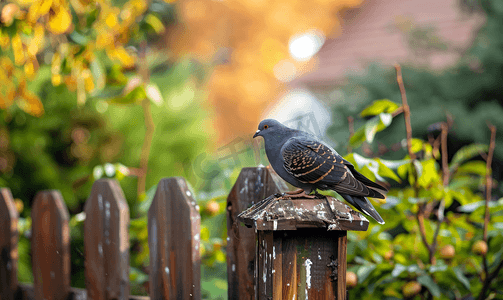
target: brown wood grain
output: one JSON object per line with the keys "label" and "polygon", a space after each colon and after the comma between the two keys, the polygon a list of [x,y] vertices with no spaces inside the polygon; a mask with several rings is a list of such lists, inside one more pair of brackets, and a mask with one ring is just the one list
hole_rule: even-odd
{"label": "brown wood grain", "polygon": [[255,299],[254,274],[256,257],[255,256],[255,249],[256,237],[253,229],[242,226],[237,220],[237,215],[250,206],[263,199],[276,193],[283,192],[288,190],[283,181],[269,168],[258,167],[256,168],[243,168],[227,199],[227,228],[228,232],[227,247],[228,294],[228,299]]}
{"label": "brown wood grain", "polygon": [[159,183],[152,203],[148,212],[148,223],[150,258],[150,299],[201,299],[200,282],[200,221],[199,208],[194,199],[192,194],[183,178],[163,178]]}
{"label": "brown wood grain", "polygon": [[61,193],[55,190],[39,191],[35,197],[31,212],[32,220],[32,236],[31,241],[32,249],[32,265],[34,280],[34,291],[36,299],[50,299],[55,300],[67,298],[70,292],[70,251],[69,214]]}
{"label": "brown wood grain", "polygon": [[328,231],[324,229],[307,229],[303,228],[295,231],[258,231],[257,254],[257,272],[255,277],[258,294],[257,299],[261,300],[276,299],[345,299],[346,288],[345,279],[345,273],[346,263],[341,264],[337,262],[345,258],[345,240],[346,236],[345,231]]}
{"label": "brown wood grain", "polygon": [[0,299],[5,300],[14,300],[18,285],[17,276],[18,250],[18,215],[10,189],[6,188],[0,188]]}
{"label": "brown wood grain", "polygon": [[337,300],[346,300],[347,293],[346,286],[346,282],[347,260],[347,231],[340,231],[337,239],[338,245],[338,265],[337,288]]}
{"label": "brown wood grain", "polygon": [[86,202],[84,210],[86,215],[84,226],[85,272],[87,295],[89,299],[128,299],[129,295],[129,210],[126,200],[118,182],[112,179],[100,179],[93,184],[91,194]]}

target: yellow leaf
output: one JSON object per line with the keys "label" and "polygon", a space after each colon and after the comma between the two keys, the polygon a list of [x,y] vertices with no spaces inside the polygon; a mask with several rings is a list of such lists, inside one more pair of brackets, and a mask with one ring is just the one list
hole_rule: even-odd
{"label": "yellow leaf", "polygon": [[51,14],[48,24],[47,23],[48,28],[52,33],[57,34],[61,34],[67,31],[70,25],[72,20],[71,15],[66,8],[60,7],[55,7],[54,10],[54,14]]}
{"label": "yellow leaf", "polygon": [[24,111],[34,116],[39,117],[44,114],[44,109],[42,104],[39,98],[33,93],[26,89],[26,81],[23,80],[18,87],[18,94],[21,98],[19,102],[18,101],[18,106]]}
{"label": "yellow leaf", "polygon": [[24,71],[28,79],[33,79],[35,75],[35,68],[33,63],[30,59],[28,62],[24,64]]}
{"label": "yellow leaf", "polygon": [[86,70],[83,70],[81,75],[84,80],[85,91],[90,92],[95,89],[93,88],[95,87],[94,84],[92,74],[90,70],[88,69],[84,69]]}
{"label": "yellow leaf", "polygon": [[60,74],[53,74],[51,78],[51,79],[53,86],[59,86],[61,84],[62,78]]}
{"label": "yellow leaf", "polygon": [[40,4],[39,11],[40,16],[44,15],[48,13],[53,3],[53,1],[51,0],[43,0],[39,2],[41,3]]}
{"label": "yellow leaf", "polygon": [[98,49],[102,49],[111,44],[114,42],[114,38],[112,34],[110,32],[104,31],[106,32],[101,32],[97,37],[96,42],[96,46]]}
{"label": "yellow leaf", "polygon": [[10,45],[10,39],[8,35],[8,34],[0,32],[0,46],[3,51],[7,51],[7,50]]}
{"label": "yellow leaf", "polygon": [[46,15],[49,11],[52,5],[52,0],[40,0],[30,6],[28,14],[28,19],[31,23],[35,23],[41,16]]}
{"label": "yellow leaf", "polygon": [[28,48],[28,52],[30,56],[35,56],[43,46],[44,40],[44,28],[42,24],[38,23],[35,25],[34,32],[34,36],[32,39]]}
{"label": "yellow leaf", "polygon": [[118,24],[117,20],[117,16],[113,13],[109,13],[106,18],[105,21],[108,27],[113,28]]}
{"label": "yellow leaf", "polygon": [[122,47],[118,47],[111,51],[111,58],[114,58],[118,60],[122,63],[123,66],[128,67],[132,67],[134,64],[134,58]]}
{"label": "yellow leaf", "polygon": [[16,34],[12,39],[12,49],[14,53],[15,63],[18,65],[22,65],[25,61],[26,58],[25,55],[22,42],[20,37],[19,34]]}

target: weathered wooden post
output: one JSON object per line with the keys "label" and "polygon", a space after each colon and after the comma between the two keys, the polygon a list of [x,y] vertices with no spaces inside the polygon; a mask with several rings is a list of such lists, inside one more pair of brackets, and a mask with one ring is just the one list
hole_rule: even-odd
{"label": "weathered wooden post", "polygon": [[84,209],[86,216],[84,227],[85,268],[86,286],[88,299],[129,299],[129,235],[128,231],[129,223],[129,208],[119,183],[112,179],[99,179],[93,185],[91,194],[86,202]]}
{"label": "weathered wooden post", "polygon": [[151,299],[201,299],[200,283],[201,279],[200,262],[200,218],[199,209],[184,179],[179,177],[163,178],[159,183],[153,200],[148,212],[148,233],[150,256],[149,293]]}
{"label": "weathered wooden post", "polygon": [[35,298],[40,299],[66,300],[70,294],[70,245],[69,214],[61,193],[55,190],[39,191],[35,197],[32,209],[32,259],[34,282],[34,290]]}
{"label": "weathered wooden post", "polygon": [[256,263],[255,249],[256,241],[256,235],[254,230],[243,226],[237,219],[238,214],[252,205],[256,203],[258,199],[263,199],[268,196],[275,193],[287,191],[287,187],[284,183],[271,169],[263,167],[258,167],[254,168],[243,168],[227,199],[227,228],[228,232],[227,257],[228,285],[228,299],[240,299],[247,300],[255,298],[255,293],[254,270]]}
{"label": "weathered wooden post", "polygon": [[10,189],[6,188],[0,188],[0,299],[4,300],[12,300],[16,298],[16,293],[18,289],[17,273],[18,251],[18,215]]}
{"label": "weathered wooden post", "polygon": [[256,299],[329,299],[346,300],[346,270],[347,230],[363,231],[367,230],[369,222],[365,217],[331,196],[320,199],[293,199],[272,195],[241,213],[238,217],[244,224],[255,229],[258,234],[256,253],[257,257],[257,264],[255,268]]}

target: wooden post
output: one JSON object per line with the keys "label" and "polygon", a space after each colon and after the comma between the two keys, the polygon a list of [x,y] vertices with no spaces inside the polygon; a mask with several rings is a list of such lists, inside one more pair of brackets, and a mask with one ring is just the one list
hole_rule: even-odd
{"label": "wooden post", "polygon": [[129,295],[129,209],[123,193],[117,181],[109,179],[100,179],[93,184],[91,194],[86,202],[84,210],[86,215],[84,226],[85,267],[86,287],[89,299],[128,299]]}
{"label": "wooden post", "polygon": [[346,300],[346,260],[347,230],[367,230],[369,222],[366,218],[343,203],[332,197],[326,197],[322,199],[293,199],[278,197],[273,195],[256,204],[239,215],[238,219],[247,226],[256,229],[258,233],[257,248],[257,261],[255,281],[257,286],[256,299],[264,300],[269,299],[329,299]]}
{"label": "wooden post", "polygon": [[10,189],[6,188],[1,188],[0,191],[0,299],[5,300],[11,300],[15,299],[15,295],[18,288],[17,273],[18,251],[18,215]]}
{"label": "wooden post", "polygon": [[69,214],[67,208],[59,191],[51,190],[37,193],[32,208],[32,236],[31,240],[32,248],[32,264],[34,279],[34,290],[35,298],[42,299],[64,300],[69,296],[70,290],[70,251]]}
{"label": "wooden post", "polygon": [[200,221],[199,208],[194,199],[183,178],[178,177],[174,178],[164,178],[159,183],[152,203],[148,212],[148,233],[150,253],[150,274],[149,289],[151,299],[201,299],[200,282],[201,278],[200,267]]}
{"label": "wooden post", "polygon": [[228,299],[255,299],[255,291],[254,272],[256,259],[255,254],[256,236],[254,230],[240,225],[236,219],[238,214],[252,205],[259,199],[262,199],[270,195],[288,190],[283,181],[269,168],[259,167],[255,168],[243,168],[227,199],[227,228],[228,232],[227,255],[228,287]]}

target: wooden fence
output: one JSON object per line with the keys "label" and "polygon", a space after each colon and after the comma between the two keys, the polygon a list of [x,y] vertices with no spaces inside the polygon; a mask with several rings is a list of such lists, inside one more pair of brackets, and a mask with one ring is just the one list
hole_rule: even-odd
{"label": "wooden fence", "polygon": [[[149,297],[129,296],[129,209],[123,193],[117,181],[110,179],[101,179],[95,182],[85,205],[84,246],[86,289],[71,288],[70,279],[70,248],[69,215],[61,194],[53,190],[39,192],[35,197],[32,208],[32,231],[31,240],[33,284],[23,284],[17,282],[18,240],[18,216],[10,189],[0,188],[0,300],[29,299],[201,299],[200,282],[200,213],[195,200],[184,179],[177,177],[161,179],[148,214],[148,235],[150,254],[149,285]],[[271,265],[272,252],[268,253],[263,246],[257,245],[257,228],[247,228],[237,220],[238,214],[271,195],[286,190],[283,182],[266,168],[244,168],[238,178],[227,199],[228,242],[227,247],[228,299],[281,299],[281,292],[260,292],[257,287],[269,280],[267,285],[284,284],[274,290],[285,291],[288,282],[276,279],[279,273],[285,278],[295,277],[296,271],[289,269],[277,270],[268,266],[267,259]],[[323,253],[325,260],[333,262],[320,267],[327,275],[324,280],[333,282],[317,285],[334,290],[324,294],[323,299],[345,299],[346,233],[344,228],[332,227],[339,231],[327,239],[335,237],[337,253]],[[293,299],[308,299],[308,295],[320,295],[320,290],[311,294],[311,283],[298,293],[296,284]],[[306,270],[311,271],[311,267],[306,265],[306,269],[299,270],[300,278],[306,279]],[[278,249],[278,257],[287,257],[289,249]],[[343,257],[344,261],[334,264],[333,257]],[[338,270],[344,272],[344,276],[334,277]],[[303,230],[302,234],[305,238],[311,234]],[[269,251],[277,251],[271,245]],[[264,234],[272,239],[273,234]],[[292,243],[292,251],[297,251]],[[287,295],[292,299],[292,292]],[[309,273],[309,277],[316,275]]]}

